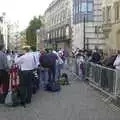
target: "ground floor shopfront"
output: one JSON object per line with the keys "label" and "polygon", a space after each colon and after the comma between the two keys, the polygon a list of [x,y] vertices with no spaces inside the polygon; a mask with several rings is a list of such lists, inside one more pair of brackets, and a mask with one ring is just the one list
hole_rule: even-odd
{"label": "ground floor shopfront", "polygon": [[46,40],[45,43],[45,48],[52,48],[58,50],[61,48],[66,49],[70,52],[72,48],[71,45],[71,39],[64,39],[62,38],[60,39]]}

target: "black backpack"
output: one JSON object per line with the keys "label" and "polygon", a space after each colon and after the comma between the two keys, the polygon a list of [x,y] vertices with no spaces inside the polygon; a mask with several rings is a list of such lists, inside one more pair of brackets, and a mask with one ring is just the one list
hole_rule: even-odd
{"label": "black backpack", "polygon": [[52,58],[50,57],[48,53],[46,53],[40,56],[40,65],[45,68],[50,68],[53,64]]}
{"label": "black backpack", "polygon": [[47,84],[46,89],[47,91],[54,92],[59,92],[61,89],[61,87],[59,83],[55,82],[51,82]]}

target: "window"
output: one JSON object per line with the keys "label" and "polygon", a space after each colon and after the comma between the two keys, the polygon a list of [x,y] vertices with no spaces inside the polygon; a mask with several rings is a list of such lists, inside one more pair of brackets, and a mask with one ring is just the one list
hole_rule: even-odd
{"label": "window", "polygon": [[109,7],[111,6],[107,7],[107,21],[110,21],[111,19],[111,7]]}
{"label": "window", "polygon": [[91,2],[89,3],[88,4],[88,12],[92,12],[93,10],[93,3]]}
{"label": "window", "polygon": [[87,12],[87,3],[85,2],[84,1],[81,5],[81,12],[85,12],[83,13]]}
{"label": "window", "polygon": [[76,6],[76,10],[75,11],[77,15],[78,12],[78,6]]}
{"label": "window", "polygon": [[119,3],[116,3],[115,8],[115,20],[118,20],[120,16],[119,15]]}
{"label": "window", "polygon": [[94,13],[93,8],[94,0],[78,0],[76,1],[80,1],[78,2],[75,1],[77,0],[72,0],[74,1],[73,6],[73,11],[75,7],[75,14],[73,14],[74,18],[73,16],[73,21],[75,24],[83,21],[84,16],[86,16],[86,20],[91,21],[92,21],[94,17],[93,14],[94,14],[93,11]]}
{"label": "window", "polygon": [[79,13],[81,10],[81,3],[79,3]]}
{"label": "window", "polygon": [[73,15],[75,15],[75,5],[73,5]]}
{"label": "window", "polygon": [[103,17],[103,22],[105,22],[105,8],[103,8],[103,15],[102,13]]}

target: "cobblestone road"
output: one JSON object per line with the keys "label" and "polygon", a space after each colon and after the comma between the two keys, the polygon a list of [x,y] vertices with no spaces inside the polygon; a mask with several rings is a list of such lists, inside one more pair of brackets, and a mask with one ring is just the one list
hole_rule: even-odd
{"label": "cobblestone road", "polygon": [[[2,105],[0,105],[0,120],[120,120],[120,113],[119,109],[116,109],[113,105],[105,103],[102,101],[103,96],[88,85],[82,82],[78,81],[71,81],[71,85],[63,87],[61,92],[57,93],[52,93],[41,91],[39,92],[35,95],[34,96],[32,100],[32,104],[27,106],[26,108],[20,107],[12,108],[8,108]],[[70,78],[73,79],[73,77],[70,73]]]}

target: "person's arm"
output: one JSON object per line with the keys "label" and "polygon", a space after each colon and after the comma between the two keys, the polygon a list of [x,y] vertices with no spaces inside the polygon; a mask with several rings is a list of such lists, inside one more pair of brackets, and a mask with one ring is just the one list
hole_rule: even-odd
{"label": "person's arm", "polygon": [[15,59],[15,63],[19,65],[21,65],[23,62],[23,56],[19,57],[16,57]]}
{"label": "person's arm", "polygon": [[116,60],[114,62],[113,66],[116,66],[120,65],[120,58],[119,61],[117,57]]}

